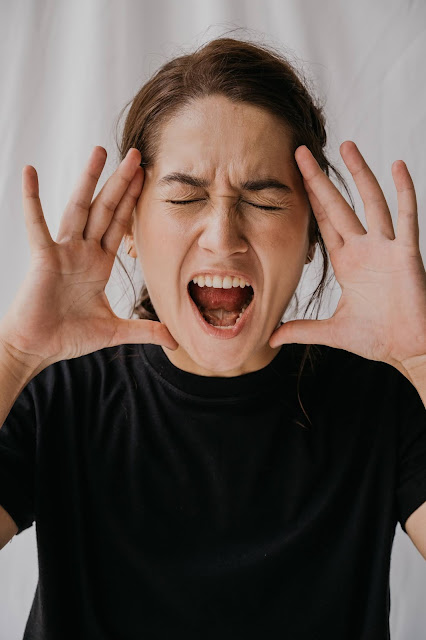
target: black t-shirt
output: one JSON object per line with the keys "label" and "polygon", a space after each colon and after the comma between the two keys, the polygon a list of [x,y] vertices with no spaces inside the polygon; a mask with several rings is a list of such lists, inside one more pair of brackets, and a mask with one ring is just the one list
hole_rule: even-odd
{"label": "black t-shirt", "polygon": [[121,345],[50,365],[31,380],[18,397],[0,431],[0,503],[23,530],[36,523],[39,579],[24,636],[24,640],[169,640],[176,637],[202,639],[379,640],[389,638],[390,589],[389,582],[390,557],[397,521],[404,528],[407,517],[426,500],[426,412],[417,390],[399,371],[384,363],[367,360],[343,350],[314,345],[314,367],[306,360],[298,397],[297,376],[304,345],[284,345],[270,364],[258,371],[231,378],[198,376],[175,367],[159,345]]}

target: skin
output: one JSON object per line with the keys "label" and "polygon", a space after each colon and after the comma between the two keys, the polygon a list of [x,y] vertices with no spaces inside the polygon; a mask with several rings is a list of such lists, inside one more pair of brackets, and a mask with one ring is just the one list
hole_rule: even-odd
{"label": "skin", "polygon": [[[261,369],[271,362],[282,346],[272,349],[268,342],[285,311],[299,282],[305,264],[312,258],[315,247],[309,243],[310,204],[301,177],[290,148],[290,137],[280,121],[263,109],[244,103],[234,103],[225,97],[215,95],[196,100],[182,110],[162,127],[156,162],[145,170],[144,183],[126,237],[127,246],[132,248],[130,255],[138,258],[151,299],[160,321],[165,324],[179,346],[175,351],[162,347],[170,361],[180,369],[199,375],[228,377],[240,375]],[[200,329],[188,300],[186,290],[191,274],[205,271],[207,267],[224,269],[231,274],[238,269],[251,275],[255,291],[253,318],[237,337],[226,340],[210,337]],[[267,177],[275,177],[293,190],[290,194],[274,189],[243,191],[240,186],[243,181]],[[172,172],[187,173],[208,180],[207,188],[180,184],[158,185],[159,179]],[[171,204],[168,200],[196,200],[201,201],[184,205]],[[248,205],[280,207],[273,212]]]}

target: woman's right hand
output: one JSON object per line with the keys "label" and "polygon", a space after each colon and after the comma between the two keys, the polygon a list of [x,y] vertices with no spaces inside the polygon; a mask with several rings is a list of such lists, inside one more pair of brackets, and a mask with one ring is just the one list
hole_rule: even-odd
{"label": "woman's right hand", "polygon": [[152,343],[175,349],[178,345],[164,324],[156,321],[120,318],[113,311],[106,296],[105,291],[120,243],[125,233],[143,186],[144,172],[140,165],[141,153],[133,147],[92,202],[93,195],[107,157],[105,149],[97,145],[93,150],[62,217],[56,243],[51,237],[44,216],[39,196],[38,176],[34,167],[27,165],[23,168],[22,177],[23,206],[31,253],[30,268],[5,316],[0,320],[0,340],[13,355],[26,362],[49,364],[60,360],[75,358],[105,348],[127,343]]}

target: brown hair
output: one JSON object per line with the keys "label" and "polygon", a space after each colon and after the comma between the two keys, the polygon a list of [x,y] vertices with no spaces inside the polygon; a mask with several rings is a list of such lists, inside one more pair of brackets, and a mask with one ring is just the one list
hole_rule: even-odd
{"label": "brown hair", "polygon": [[[176,57],[165,63],[142,87],[131,101],[125,105],[119,117],[131,103],[118,146],[120,162],[131,147],[138,148],[142,157],[141,166],[147,167],[155,162],[161,126],[181,109],[193,100],[214,94],[220,94],[236,102],[243,102],[260,107],[281,119],[290,133],[293,159],[296,148],[303,144],[308,147],[327,176],[331,169],[348,194],[351,205],[355,209],[352,197],[344,178],[325,156],[324,150],[327,140],[323,107],[316,102],[308,89],[309,83],[283,55],[270,47],[227,37],[222,37],[213,40],[191,53]],[[305,309],[303,319],[312,303],[317,302],[316,320],[324,291],[334,274],[327,279],[329,264],[328,254],[314,215],[311,210],[309,242],[317,241],[323,258],[322,276]],[[159,320],[144,283],[138,299],[135,299],[131,316],[136,314],[140,319]],[[297,393],[303,412],[310,421],[300,401],[299,388],[301,374],[307,358],[313,367],[312,352],[314,345],[306,345],[299,369]],[[293,297],[296,301],[296,315],[299,310],[299,302],[296,292]],[[121,260],[117,257],[122,268],[128,274]]]}

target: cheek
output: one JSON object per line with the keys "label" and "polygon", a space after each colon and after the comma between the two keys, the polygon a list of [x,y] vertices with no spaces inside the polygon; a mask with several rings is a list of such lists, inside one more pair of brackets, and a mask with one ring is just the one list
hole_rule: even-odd
{"label": "cheek", "polygon": [[164,249],[164,244],[168,244],[169,226],[163,218],[157,207],[150,205],[140,211],[140,215],[138,221],[138,245],[142,256],[155,256]]}
{"label": "cheek", "polygon": [[251,236],[253,240],[253,245],[268,251],[274,254],[280,254],[282,257],[291,255],[293,259],[299,254],[303,253],[307,240],[308,227],[306,221],[301,216],[296,220],[287,219],[272,221],[268,224],[262,225],[258,225],[251,232]]}
{"label": "cheek", "polygon": [[183,231],[182,227],[158,210],[151,208],[150,212],[140,216],[138,227],[138,241],[139,259],[144,276],[152,285],[160,283],[170,282],[171,271],[176,274],[188,245],[188,233]]}

